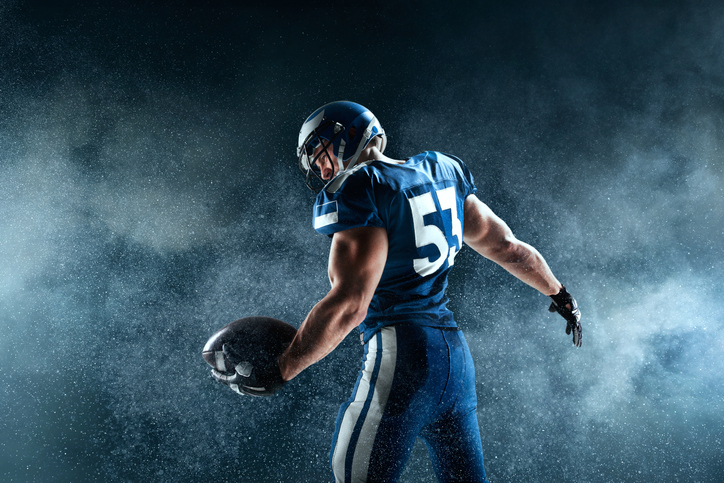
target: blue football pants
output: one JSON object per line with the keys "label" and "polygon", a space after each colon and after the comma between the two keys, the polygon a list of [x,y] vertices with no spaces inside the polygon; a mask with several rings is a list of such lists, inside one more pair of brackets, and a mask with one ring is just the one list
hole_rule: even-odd
{"label": "blue football pants", "polygon": [[477,404],[474,365],[462,331],[426,327],[410,324],[398,324],[382,328],[365,344],[363,364],[350,399],[341,407],[336,422],[330,460],[336,482],[396,482],[402,473],[417,437],[421,437],[427,447],[437,479],[441,482],[488,483],[485,474],[481,441],[476,412]]}

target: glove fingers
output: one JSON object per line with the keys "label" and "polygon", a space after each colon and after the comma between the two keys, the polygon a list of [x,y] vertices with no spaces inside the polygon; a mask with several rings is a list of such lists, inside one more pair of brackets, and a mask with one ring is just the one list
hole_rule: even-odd
{"label": "glove fingers", "polygon": [[282,387],[285,383],[281,376],[280,369],[276,360],[267,365],[263,364],[256,366],[249,362],[244,360],[244,356],[237,353],[235,349],[231,344],[226,343],[222,345],[222,350],[226,359],[230,362],[234,369],[233,373],[225,373],[212,369],[212,375],[217,381],[230,386],[230,388],[239,394],[257,396],[269,396],[273,394]]}
{"label": "glove fingers", "polygon": [[222,350],[224,354],[234,365],[238,364],[241,360],[241,355],[233,348],[231,344],[226,343],[222,345]]}
{"label": "glove fingers", "polygon": [[247,386],[234,384],[230,386],[234,391],[241,395],[245,395],[254,396],[256,397],[263,396],[263,394],[261,394],[257,391],[255,391],[251,390],[246,387]]}
{"label": "glove fingers", "polygon": [[579,323],[573,329],[573,342],[575,346],[580,347],[581,347],[582,343],[582,329]]}
{"label": "glove fingers", "polygon": [[229,385],[230,384],[236,384],[240,376],[234,370],[234,373],[226,374],[220,372],[213,368],[211,371],[214,379],[223,384]]}

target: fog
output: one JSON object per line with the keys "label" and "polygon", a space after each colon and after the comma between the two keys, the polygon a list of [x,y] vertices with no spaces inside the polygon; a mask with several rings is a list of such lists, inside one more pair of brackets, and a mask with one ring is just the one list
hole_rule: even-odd
{"label": "fog", "polygon": [[[403,158],[430,149],[456,154],[468,163],[482,199],[509,224],[519,238],[537,247],[579,303],[583,314],[583,347],[573,348],[562,318],[547,311],[548,299],[466,248],[458,254],[448,292],[476,363],[480,429],[490,482],[719,481],[724,471],[721,416],[724,403],[724,285],[721,280],[724,225],[724,9],[715,2],[630,2],[608,5],[454,2],[445,9],[424,1],[411,13],[402,1],[327,8],[320,5],[203,8],[132,5],[121,8],[46,6],[33,2],[6,2],[0,9],[0,474],[2,481],[330,481],[328,456],[337,408],[350,394],[363,353],[355,330],[338,349],[270,398],[243,398],[215,382],[200,354],[206,339],[225,323],[250,314],[276,317],[297,326],[330,286],[325,271],[330,240],[314,232],[311,221],[313,197],[296,165],[295,148],[300,123],[318,106],[338,98],[358,101],[374,111],[389,135],[388,155]],[[417,444],[402,477],[407,482],[435,482],[424,446]]]}

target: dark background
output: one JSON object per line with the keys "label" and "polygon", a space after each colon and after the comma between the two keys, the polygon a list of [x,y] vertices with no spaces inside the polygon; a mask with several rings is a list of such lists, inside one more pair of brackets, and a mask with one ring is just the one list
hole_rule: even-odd
{"label": "dark background", "polygon": [[[581,304],[584,328],[583,348],[573,348],[560,317],[547,313],[548,300],[468,249],[458,254],[449,292],[476,361],[480,425],[490,482],[719,482],[724,471],[722,412],[724,408],[723,202],[724,170],[724,5],[714,1],[645,2],[408,2],[267,2],[238,8],[230,1],[202,7],[200,2],[65,5],[5,0],[0,7],[0,480],[10,482],[158,481],[328,482],[328,455],[336,410],[349,393],[362,357],[355,330],[337,350],[270,399],[243,398],[213,381],[200,353],[207,338],[228,321],[247,315],[270,315],[297,325],[327,290],[326,262],[329,240],[311,229],[312,196],[295,164],[297,130],[308,114],[326,102],[348,98],[371,108],[388,132],[390,157],[405,157],[430,149],[453,153],[467,161],[483,200],[508,222],[518,237],[535,245]],[[423,444],[417,444],[403,476],[405,482],[435,482]]]}

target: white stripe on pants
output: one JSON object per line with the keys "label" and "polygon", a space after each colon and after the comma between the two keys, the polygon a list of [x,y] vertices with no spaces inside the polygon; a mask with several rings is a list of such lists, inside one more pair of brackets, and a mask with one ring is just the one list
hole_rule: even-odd
{"label": "white stripe on pants", "polygon": [[[396,362],[396,332],[393,326],[382,328],[368,343],[368,350],[362,376],[356,389],[355,397],[346,410],[340,428],[332,460],[332,466],[336,481],[347,483],[344,478],[348,464],[347,459],[350,443],[354,444],[351,466],[352,479],[349,483],[366,481],[370,457],[380,421],[388,398],[394,375]],[[368,408],[364,414],[371,386],[375,386]],[[375,378],[375,368],[380,350],[381,354],[378,371]],[[364,418],[360,428],[357,427],[361,414]]]}

